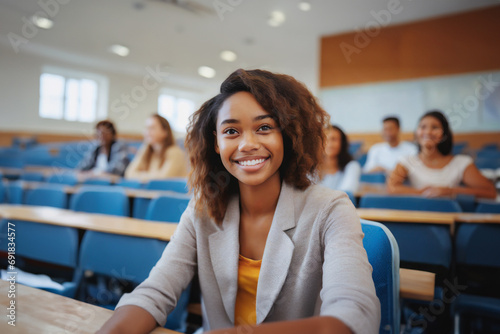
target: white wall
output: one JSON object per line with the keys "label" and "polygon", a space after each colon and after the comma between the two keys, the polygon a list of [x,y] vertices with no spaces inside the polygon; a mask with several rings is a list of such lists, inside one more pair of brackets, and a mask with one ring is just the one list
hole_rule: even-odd
{"label": "white wall", "polygon": [[[151,114],[157,112],[160,84],[156,85],[153,80],[149,80],[149,87],[155,86],[155,89],[144,89],[143,77],[149,74],[145,68],[143,74],[138,76],[124,75],[98,70],[83,66],[79,66],[23,52],[16,54],[4,44],[0,44],[0,131],[19,131],[49,133],[61,133],[87,136],[93,134],[94,123],[84,123],[50,119],[43,119],[38,116],[39,102],[39,82],[42,66],[53,66],[99,74],[107,77],[109,81],[108,118],[114,121],[119,132],[137,134],[142,134],[145,119]],[[132,99],[133,107],[128,107],[121,99],[123,94],[130,96],[134,92],[147,92],[143,100],[142,95],[139,100]]]}
{"label": "white wall", "polygon": [[500,72],[484,72],[442,77],[438,77],[415,80],[348,86],[325,89],[320,92],[320,99],[324,108],[329,112],[332,118],[332,122],[338,124],[348,132],[380,132],[382,119],[388,115],[397,115],[400,119],[403,131],[414,131],[421,115],[432,109],[438,109],[445,112],[454,132],[477,132],[500,131]]}

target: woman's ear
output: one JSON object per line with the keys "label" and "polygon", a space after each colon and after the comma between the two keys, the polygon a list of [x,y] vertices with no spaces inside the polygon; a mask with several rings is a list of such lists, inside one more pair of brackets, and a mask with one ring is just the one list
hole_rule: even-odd
{"label": "woman's ear", "polygon": [[214,148],[217,154],[220,154],[220,150],[217,142],[217,135],[215,131],[213,132],[214,136]]}

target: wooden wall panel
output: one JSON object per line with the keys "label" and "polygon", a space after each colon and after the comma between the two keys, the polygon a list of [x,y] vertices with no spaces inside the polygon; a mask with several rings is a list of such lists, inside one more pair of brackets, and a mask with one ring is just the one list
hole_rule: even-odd
{"label": "wooden wall panel", "polygon": [[[368,43],[362,40],[359,32],[323,37],[321,41],[320,88],[345,85],[418,78],[500,69],[500,5],[470,12],[406,24],[382,28],[377,36],[369,37]],[[341,45],[355,47],[355,51],[347,59],[341,49]]]}

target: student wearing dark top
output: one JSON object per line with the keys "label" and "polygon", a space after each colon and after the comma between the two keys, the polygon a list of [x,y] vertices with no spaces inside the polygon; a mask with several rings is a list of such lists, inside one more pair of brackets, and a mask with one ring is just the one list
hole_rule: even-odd
{"label": "student wearing dark top", "polygon": [[117,133],[114,124],[108,120],[104,120],[96,123],[96,133],[97,141],[88,152],[77,167],[83,174],[88,176],[93,175],[101,175],[110,174],[122,176],[129,162],[127,148],[125,144],[117,141],[116,138]]}

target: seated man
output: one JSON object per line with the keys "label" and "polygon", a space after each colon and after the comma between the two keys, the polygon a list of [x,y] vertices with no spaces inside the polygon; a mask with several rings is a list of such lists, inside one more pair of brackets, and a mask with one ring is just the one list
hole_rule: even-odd
{"label": "seated man", "polygon": [[395,167],[401,157],[409,155],[413,155],[417,153],[417,147],[412,143],[405,141],[400,141],[399,135],[400,133],[400,123],[398,117],[386,117],[383,121],[383,131],[382,136],[386,142],[375,144],[369,149],[366,162],[363,168],[363,172],[368,173],[379,172],[390,173]]}

